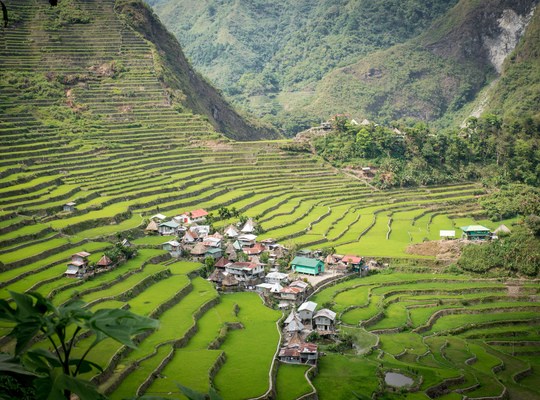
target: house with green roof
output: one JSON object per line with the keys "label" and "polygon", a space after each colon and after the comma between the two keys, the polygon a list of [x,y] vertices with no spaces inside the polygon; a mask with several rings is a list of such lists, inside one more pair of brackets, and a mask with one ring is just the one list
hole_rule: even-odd
{"label": "house with green roof", "polygon": [[491,234],[490,229],[480,225],[470,225],[459,228],[463,231],[462,237],[463,237],[469,240],[485,240],[490,238]]}
{"label": "house with green roof", "polygon": [[317,275],[324,272],[324,262],[318,259],[297,256],[291,261],[291,267],[293,271],[306,274]]}

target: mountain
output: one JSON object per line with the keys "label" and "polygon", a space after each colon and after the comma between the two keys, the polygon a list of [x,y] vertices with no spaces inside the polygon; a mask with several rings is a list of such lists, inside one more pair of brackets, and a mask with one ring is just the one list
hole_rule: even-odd
{"label": "mountain", "polygon": [[154,44],[162,66],[159,77],[163,84],[172,91],[172,96],[180,100],[184,106],[196,113],[206,116],[212,125],[219,131],[234,139],[241,140],[248,140],[262,138],[277,138],[278,134],[269,127],[261,126],[260,123],[249,122],[239,115],[235,110],[210,83],[194,71],[184,55],[178,42],[159,21],[153,12],[140,1],[117,1],[116,10],[123,16],[125,21],[141,34],[145,39]]}
{"label": "mountain", "polygon": [[[194,65],[236,103],[282,128],[296,130],[337,113],[347,113],[358,118],[368,118],[383,122],[411,118],[434,122],[439,127],[450,126],[461,121],[474,111],[474,101],[480,102],[479,93],[501,74],[506,56],[513,50],[531,19],[537,0],[432,1],[428,2],[383,0],[375,1],[350,0],[306,2],[283,1],[276,5],[263,0],[248,3],[212,1],[194,3],[186,0],[147,0],[172,32],[176,34]],[[480,103],[489,103],[490,93]]]}
{"label": "mountain", "polygon": [[481,2],[461,1],[440,20],[433,24],[426,32],[402,45],[374,53],[349,66],[335,70],[323,79],[317,89],[316,100],[306,108],[313,112],[324,109],[331,113],[345,112],[387,122],[409,117],[426,121],[438,121],[440,126],[454,123],[452,116],[475,98],[479,91],[502,72],[504,61],[517,44],[531,18],[537,2],[528,0],[490,0]]}
{"label": "mountain", "polygon": [[[225,2],[214,0],[202,2],[194,2],[186,0],[147,0],[168,28],[176,35],[194,66],[234,101],[256,114],[283,126],[287,123],[288,111],[292,109],[297,111],[291,118],[298,118],[302,104],[311,102],[317,83],[328,73],[337,68],[348,65],[376,50],[385,49],[414,37],[424,31],[434,19],[444,14],[457,1],[432,0],[428,1],[410,0],[406,1],[390,0],[332,0],[306,1],[288,0],[277,2],[266,0]],[[300,119],[318,120],[319,115],[312,115]]]}

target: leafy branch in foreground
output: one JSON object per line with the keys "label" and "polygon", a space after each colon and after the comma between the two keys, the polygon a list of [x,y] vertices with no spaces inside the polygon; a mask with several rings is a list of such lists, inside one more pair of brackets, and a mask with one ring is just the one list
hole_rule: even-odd
{"label": "leafy branch in foreground", "polygon": [[[107,338],[111,338],[131,348],[137,347],[131,337],[146,330],[158,328],[158,321],[120,309],[103,309],[93,312],[84,308],[84,301],[75,301],[56,307],[47,299],[35,292],[21,293],[10,292],[14,305],[4,300],[0,300],[0,320],[15,324],[8,336],[13,337],[16,342],[14,355],[0,354],[0,372],[19,378],[30,375],[35,376],[32,381],[36,399],[69,399],[74,392],[82,399],[100,399],[104,398],[90,382],[77,378],[81,374],[102,369],[100,366],[86,359],[90,351],[98,344]],[[91,333],[95,339],[79,358],[73,354],[80,333]],[[42,348],[32,348],[32,344],[41,339],[49,342],[49,350]],[[4,397],[0,387],[0,398]]]}

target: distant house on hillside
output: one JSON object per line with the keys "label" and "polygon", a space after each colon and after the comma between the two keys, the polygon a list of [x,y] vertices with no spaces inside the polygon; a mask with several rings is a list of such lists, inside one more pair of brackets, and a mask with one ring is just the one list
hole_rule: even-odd
{"label": "distant house on hillside", "polygon": [[74,202],[69,202],[65,204],[64,203],[63,210],[65,212],[74,212],[76,209],[76,203]]}
{"label": "distant house on hillside", "polygon": [[158,233],[159,229],[157,222],[153,220],[151,220],[145,229],[145,233]]}
{"label": "distant house on hillside", "polygon": [[229,238],[235,238],[239,236],[239,231],[235,226],[231,224],[224,230],[224,235],[228,237]]}
{"label": "distant house on hillside", "polygon": [[244,247],[251,247],[255,245],[256,243],[257,236],[253,234],[244,234],[237,237],[237,242],[238,242],[240,246],[240,250]]}
{"label": "distant house on hillside", "polygon": [[511,231],[506,225],[502,224],[498,227],[497,227],[493,233],[493,234],[497,236],[497,237],[503,235],[507,235],[511,233]]}
{"label": "distant house on hillside", "polygon": [[302,257],[296,256],[291,263],[291,267],[293,271],[306,274],[317,275],[324,272],[324,264],[321,260],[312,258]]}
{"label": "distant house on hillside", "polygon": [[302,321],[309,321],[311,325],[311,323],[315,310],[317,307],[317,303],[311,301],[307,301],[307,302],[302,303],[298,309],[298,314]]}
{"label": "distant house on hillside", "polygon": [[182,252],[181,244],[178,241],[174,240],[170,240],[170,241],[163,243],[162,246],[163,249],[169,252],[172,257],[180,257]]}
{"label": "distant house on hillside", "polygon": [[159,223],[160,223],[166,220],[168,218],[164,215],[159,213],[150,217],[150,220],[155,221]]}
{"label": "distant house on hillside", "polygon": [[239,282],[244,282],[260,278],[264,271],[264,266],[249,262],[236,262],[230,264],[225,267],[226,272],[230,275],[234,276]]}
{"label": "distant house on hillside", "polygon": [[491,231],[487,228],[483,226],[479,225],[471,225],[465,226],[460,228],[463,232],[462,236],[469,240],[485,240],[489,239],[491,235]]}
{"label": "distant house on hillside", "polygon": [[321,334],[326,334],[335,332],[335,327],[336,313],[328,309],[322,309],[314,314],[313,319],[313,324],[316,330]]}
{"label": "distant house on hillside", "polygon": [[352,269],[356,271],[360,270],[360,269],[364,263],[364,261],[362,257],[351,255],[344,255],[341,261],[347,265],[347,267]]}
{"label": "distant house on hillside", "polygon": [[283,284],[287,282],[288,282],[288,274],[283,273],[275,271],[276,272],[271,272],[265,275],[265,282],[268,283],[272,284],[276,283]]}
{"label": "distant house on hillside", "polygon": [[249,256],[258,255],[259,255],[266,250],[263,244],[261,243],[256,243],[252,247],[246,246],[245,248],[244,246],[242,251]]}
{"label": "distant house on hillside", "polygon": [[299,344],[296,344],[281,348],[278,357],[281,362],[289,363],[302,364],[307,364],[314,365],[317,363],[318,355],[318,348],[317,344],[311,343],[305,343],[303,342]]}
{"label": "distant house on hillside", "polygon": [[71,261],[67,265],[67,269],[65,272],[65,277],[82,277],[87,271],[88,266],[89,262],[88,258],[91,254],[87,252],[82,251],[77,253],[76,253],[71,256]]}
{"label": "distant house on hillside", "polygon": [[113,263],[111,259],[105,255],[103,255],[97,263],[96,266],[100,268],[104,268],[107,269],[112,267],[113,265]]}
{"label": "distant house on hillside", "polygon": [[294,303],[298,303],[304,300],[306,296],[309,287],[308,283],[298,280],[293,282],[288,286],[283,288],[280,292],[278,297],[284,302],[284,305],[288,305],[292,302]]}
{"label": "distant house on hillside", "polygon": [[242,227],[241,232],[246,233],[252,233],[255,231],[255,227],[256,225],[252,218],[249,218]]}

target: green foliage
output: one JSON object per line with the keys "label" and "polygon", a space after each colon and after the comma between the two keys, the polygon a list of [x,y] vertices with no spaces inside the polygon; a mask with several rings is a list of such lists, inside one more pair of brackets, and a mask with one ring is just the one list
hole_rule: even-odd
{"label": "green foliage", "polygon": [[515,229],[511,235],[483,244],[473,244],[465,247],[457,265],[465,270],[474,272],[481,273],[494,269],[500,270],[504,275],[524,275],[534,277],[538,276],[540,264],[540,238],[533,236],[526,228],[520,227]]}
{"label": "green foliage", "polygon": [[[523,126],[514,124],[510,126],[497,115],[487,114],[479,118],[471,118],[466,126],[458,131],[442,132],[435,132],[422,123],[418,123],[413,126],[399,125],[399,132],[383,126],[372,124],[365,126],[346,123],[336,125],[337,130],[328,135],[317,137],[313,140],[314,149],[327,160],[337,166],[375,167],[374,183],[381,188],[437,184],[483,178],[497,185],[507,182],[521,182],[531,185],[540,185],[540,176],[537,172],[540,167],[540,154],[537,150],[540,146],[540,126],[531,134]],[[498,212],[500,219],[515,215],[520,208],[526,214],[538,212],[533,204],[538,204],[538,195],[536,190],[528,189],[518,196],[519,202],[505,206],[512,209],[507,211],[494,211],[489,215],[493,217]],[[511,198],[512,193],[500,195],[504,198]],[[486,207],[493,209],[493,205],[486,201]]]}
{"label": "green foliage", "polygon": [[[117,309],[103,309],[93,312],[83,308],[83,302],[75,301],[56,307],[48,300],[38,293],[32,292],[25,294],[10,292],[14,305],[0,299],[0,319],[15,325],[8,335],[16,340],[14,356],[18,363],[9,363],[4,356],[1,365],[3,369],[15,374],[34,374],[36,377],[33,382],[37,399],[69,399],[72,392],[85,399],[103,399],[102,395],[98,393],[94,386],[87,382],[76,377],[80,374],[89,372],[94,369],[101,370],[100,366],[86,359],[89,352],[99,343],[106,339],[111,338],[130,348],[136,347],[132,337],[149,329],[157,329],[158,321],[136,315],[128,311]],[[74,358],[71,353],[80,333],[91,332],[95,339],[80,358]],[[33,342],[40,339],[48,340],[50,347],[48,351],[43,348],[30,348]]]}
{"label": "green foliage", "polygon": [[[285,100],[277,100],[280,94],[292,92],[312,91],[314,84],[334,69],[350,64],[377,49],[385,49],[417,35],[434,20],[450,8],[456,1],[432,0],[428,1],[410,0],[406,1],[388,0],[344,0],[315,2],[286,0],[278,5],[268,0],[258,0],[247,3],[237,3],[234,7],[216,2],[194,3],[189,1],[153,0],[150,3],[170,30],[176,35],[193,64],[237,104],[256,115],[279,116],[265,120],[275,123],[287,132],[299,130],[306,127],[306,117],[299,108],[290,113]],[[308,118],[313,123],[313,115]]]}
{"label": "green foliage", "polygon": [[479,202],[492,220],[495,221],[514,217],[518,215],[527,216],[533,214],[540,215],[540,188],[520,184],[511,184],[502,187],[501,189],[487,196],[481,198]]}
{"label": "green foliage", "polygon": [[76,24],[89,24],[92,20],[90,14],[81,8],[79,4],[74,0],[59,0],[57,6],[46,9],[46,13],[48,18],[44,20],[44,26],[46,29],[55,30],[61,29],[67,25]]}

